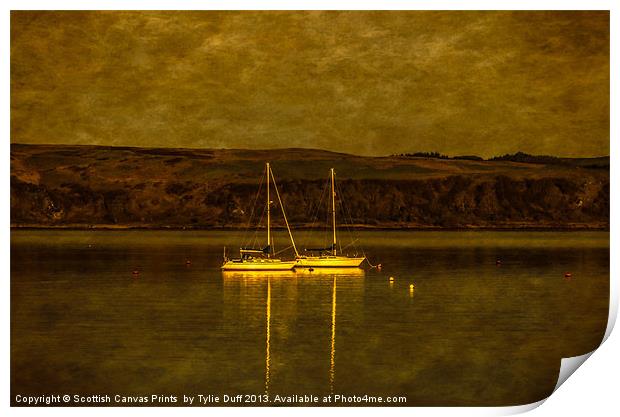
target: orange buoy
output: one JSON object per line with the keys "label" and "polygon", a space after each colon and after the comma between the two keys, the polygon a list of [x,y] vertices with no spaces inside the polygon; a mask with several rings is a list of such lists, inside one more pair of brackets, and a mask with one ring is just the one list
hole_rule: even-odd
{"label": "orange buoy", "polygon": [[572,278],[572,273],[568,272],[565,272],[564,277],[568,279]]}
{"label": "orange buoy", "polygon": [[139,275],[139,270],[135,269],[132,271],[132,275],[136,276]]}
{"label": "orange buoy", "polygon": [[502,261],[499,259],[496,260],[496,265],[499,266],[502,264]]}
{"label": "orange buoy", "polygon": [[185,263],[185,264],[189,266],[190,264],[191,266],[191,260],[187,259]]}

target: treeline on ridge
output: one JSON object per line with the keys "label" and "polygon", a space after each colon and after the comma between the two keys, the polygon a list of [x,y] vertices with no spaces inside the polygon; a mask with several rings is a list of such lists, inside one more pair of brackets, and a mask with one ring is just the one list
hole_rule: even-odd
{"label": "treeline on ridge", "polygon": [[[572,223],[589,224],[609,224],[609,179],[579,181],[571,178],[512,178],[505,176],[476,177],[455,175],[443,178],[416,180],[401,180],[345,179],[340,182],[339,200],[344,202],[346,210],[342,215],[351,223],[362,226],[443,227],[487,227],[518,225],[541,226],[560,226]],[[118,225],[152,227],[240,227],[247,225],[257,191],[257,184],[241,183],[205,184],[188,180],[154,184],[143,183],[132,186],[98,190],[82,184],[66,182],[55,188],[20,181],[17,177],[11,176],[11,224],[18,225],[62,226],[67,225]],[[296,180],[279,182],[280,190],[290,222],[297,226],[310,226],[313,221],[311,214],[316,211],[319,223],[327,217],[327,203],[317,208],[325,189],[325,181]]]}

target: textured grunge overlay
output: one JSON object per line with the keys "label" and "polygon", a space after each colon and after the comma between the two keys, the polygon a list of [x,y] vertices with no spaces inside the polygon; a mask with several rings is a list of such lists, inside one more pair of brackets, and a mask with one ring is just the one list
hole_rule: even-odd
{"label": "textured grunge overlay", "polygon": [[[563,358],[582,357],[600,346],[609,317],[610,133],[609,11],[351,11],[347,12],[233,11],[11,11],[11,374],[11,406],[509,406],[535,403],[549,396],[557,385]],[[251,253],[246,271],[226,271],[230,258]],[[340,265],[364,257],[363,268],[329,268],[337,259]],[[327,263],[312,254],[324,252],[330,247]],[[265,275],[259,263],[279,270]]]}
{"label": "textured grunge overlay", "polygon": [[519,151],[560,156],[600,156],[609,154],[609,12],[539,12],[444,12],[422,11],[398,12],[161,12],[11,12],[11,139],[12,143],[117,145],[207,148],[310,147],[366,155],[381,155],[414,151],[437,151],[448,154],[474,154],[486,157]]}

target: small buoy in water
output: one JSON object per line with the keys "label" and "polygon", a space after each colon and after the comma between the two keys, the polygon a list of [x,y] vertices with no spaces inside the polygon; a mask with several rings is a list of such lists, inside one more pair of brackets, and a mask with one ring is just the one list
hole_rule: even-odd
{"label": "small buoy in water", "polygon": [[190,264],[191,266],[191,260],[187,259],[185,263],[185,264],[189,266]]}
{"label": "small buoy in water", "polygon": [[502,261],[499,259],[496,260],[496,265],[499,266],[502,264]]}
{"label": "small buoy in water", "polygon": [[139,275],[139,270],[135,269],[132,271],[132,275],[135,276]]}
{"label": "small buoy in water", "polygon": [[572,278],[572,273],[568,272],[567,271],[564,275],[564,277],[568,279]]}
{"label": "small buoy in water", "polygon": [[414,284],[410,284],[410,290],[413,291],[415,289],[415,285]]}
{"label": "small buoy in water", "polygon": [[382,268],[382,263],[381,265],[380,263],[376,266],[378,270],[381,270]]}
{"label": "small buoy in water", "polygon": [[392,282],[394,281],[394,277],[389,277],[389,281]]}

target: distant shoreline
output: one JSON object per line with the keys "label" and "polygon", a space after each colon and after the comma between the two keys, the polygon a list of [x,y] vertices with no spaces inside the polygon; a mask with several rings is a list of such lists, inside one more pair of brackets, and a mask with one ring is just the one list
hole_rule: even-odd
{"label": "distant shoreline", "polygon": [[[537,226],[533,225],[515,226],[477,226],[455,227],[425,226],[376,226],[356,225],[342,230],[365,231],[475,231],[522,231],[526,232],[539,231],[556,231],[561,232],[584,231],[610,231],[609,225],[604,226],[584,225],[560,226]],[[132,230],[141,231],[146,231],[150,230],[157,231],[242,231],[248,229],[245,227],[235,226],[194,227],[182,226],[142,226],[120,225],[94,225],[90,226],[80,225],[53,226],[29,225],[11,225],[11,231],[22,230],[56,230],[79,231],[127,231]],[[326,229],[323,227],[296,226],[292,230],[303,231],[319,231]],[[272,230],[286,230],[286,227],[274,226]]]}

